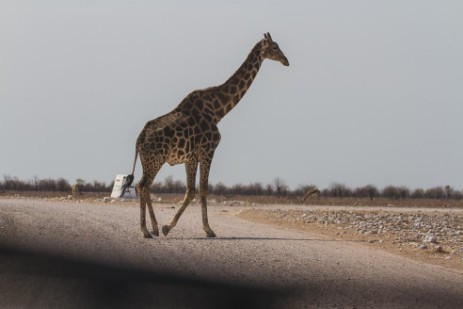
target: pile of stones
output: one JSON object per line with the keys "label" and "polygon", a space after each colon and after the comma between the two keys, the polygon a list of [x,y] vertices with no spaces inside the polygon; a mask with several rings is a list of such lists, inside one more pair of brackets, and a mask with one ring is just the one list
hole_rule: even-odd
{"label": "pile of stones", "polygon": [[311,211],[293,210],[272,210],[272,216],[295,223],[314,224],[325,226],[334,226],[341,233],[348,233],[364,235],[370,235],[372,239],[371,242],[376,241],[382,242],[386,236],[391,237],[393,243],[417,248],[422,250],[431,249],[439,252],[448,253],[452,255],[463,255],[463,212],[427,212],[413,211],[400,213],[389,211],[349,211],[345,210],[335,211],[331,211],[315,210]]}

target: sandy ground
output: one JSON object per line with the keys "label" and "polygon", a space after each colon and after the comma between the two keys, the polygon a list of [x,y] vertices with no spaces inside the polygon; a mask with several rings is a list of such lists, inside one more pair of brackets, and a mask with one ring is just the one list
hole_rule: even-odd
{"label": "sandy ground", "polygon": [[[212,206],[209,212],[210,224],[219,237],[212,239],[206,238],[201,227],[200,210],[198,206],[190,206],[168,237],[144,239],[139,230],[139,208],[133,203],[118,204],[59,202],[29,199],[14,199],[2,198],[0,202],[0,307],[7,308],[112,308],[139,307],[162,308],[373,308],[463,308],[463,274],[445,268],[416,261],[354,242],[336,239],[310,231],[301,231],[251,222],[237,217],[246,207]],[[156,205],[155,210],[159,221],[164,224],[170,221],[175,211],[171,205]]]}

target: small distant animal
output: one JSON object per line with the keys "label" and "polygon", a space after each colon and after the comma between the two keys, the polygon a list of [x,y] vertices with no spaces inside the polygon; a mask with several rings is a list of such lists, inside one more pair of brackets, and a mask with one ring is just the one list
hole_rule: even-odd
{"label": "small distant animal", "polygon": [[78,198],[81,194],[82,195],[81,189],[81,185],[77,183],[71,186],[71,194],[74,199]]}
{"label": "small distant animal", "polygon": [[319,190],[315,188],[311,188],[309,189],[308,189],[303,199],[302,200],[302,204],[304,204],[305,200],[309,198],[310,196],[314,195],[317,202],[319,201],[320,195],[321,194],[320,190]]}

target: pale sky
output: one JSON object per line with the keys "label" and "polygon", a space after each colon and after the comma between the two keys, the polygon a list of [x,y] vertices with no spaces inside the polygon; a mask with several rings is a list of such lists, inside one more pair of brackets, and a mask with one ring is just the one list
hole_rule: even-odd
{"label": "pale sky", "polygon": [[[247,94],[238,105],[219,125],[222,137],[212,165],[210,182],[228,184],[259,182],[266,184],[280,176],[292,189],[307,183],[324,188],[337,181],[353,187],[371,184],[381,187],[391,184],[425,188],[448,184],[458,189],[463,189],[463,1],[320,1],[81,1],[30,1],[2,0],[0,6],[0,175],[16,176],[22,179],[63,177],[72,183],[77,178],[110,182],[118,174],[131,172],[136,138],[146,122],[170,111],[191,91],[221,84],[239,67],[255,44],[269,31],[289,59],[290,67],[266,60]],[[184,167],[166,165],[155,180],[162,181],[168,174],[184,181]],[[142,169],[138,163],[135,175],[136,181],[141,177]]]}

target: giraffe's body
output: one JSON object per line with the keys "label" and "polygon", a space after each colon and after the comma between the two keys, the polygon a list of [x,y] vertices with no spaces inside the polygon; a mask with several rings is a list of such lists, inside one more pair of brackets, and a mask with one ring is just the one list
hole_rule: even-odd
{"label": "giraffe's body", "polygon": [[[273,42],[269,34],[266,34],[264,39],[257,43],[241,67],[222,85],[192,92],[171,112],[146,123],[137,140],[134,170],[138,153],[143,169],[143,175],[138,185],[138,189],[140,196],[141,218],[141,229],[145,237],[152,237],[146,227],[145,209],[147,204],[150,214],[154,235],[159,235],[157,222],[152,207],[150,196],[150,187],[156,175],[165,162],[171,165],[180,164],[185,164],[187,177],[187,188],[183,203],[170,225],[163,226],[162,230],[165,236],[174,227],[183,212],[195,195],[195,182],[198,165],[200,169],[200,192],[202,211],[203,228],[209,238],[215,236],[208,223],[206,198],[208,191],[208,179],[210,166],[213,158],[214,152],[220,141],[220,135],[217,124],[242,98],[255,78],[262,63],[266,58],[276,60],[287,66],[288,61],[275,42]],[[127,187],[133,179],[133,172],[128,179]]]}

